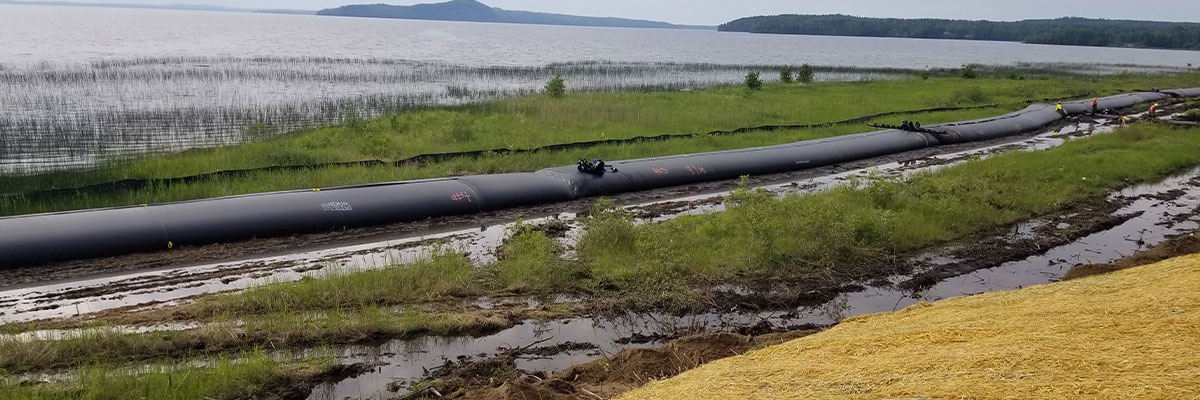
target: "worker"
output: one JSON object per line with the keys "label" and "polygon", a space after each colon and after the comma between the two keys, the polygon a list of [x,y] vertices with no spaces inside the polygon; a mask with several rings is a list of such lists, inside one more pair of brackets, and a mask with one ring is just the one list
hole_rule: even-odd
{"label": "worker", "polygon": [[1056,106],[1056,111],[1061,114],[1065,117],[1068,116],[1068,115],[1064,108],[1062,103],[1058,102]]}
{"label": "worker", "polygon": [[1098,98],[1094,98],[1091,102],[1090,105],[1092,113],[1094,114],[1098,112],[1097,106],[1098,104]]}
{"label": "worker", "polygon": [[1149,112],[1149,116],[1151,117],[1155,117],[1159,106],[1159,104],[1155,103],[1150,107]]}

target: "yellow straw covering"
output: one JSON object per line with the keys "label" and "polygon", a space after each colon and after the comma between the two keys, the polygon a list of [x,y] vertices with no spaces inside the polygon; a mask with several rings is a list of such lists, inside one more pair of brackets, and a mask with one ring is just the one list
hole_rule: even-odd
{"label": "yellow straw covering", "polygon": [[912,306],[901,311],[852,318],[825,332],[713,363],[662,382],[654,382],[622,399],[1119,399],[1200,399],[1200,255],[1192,255],[1104,276]]}

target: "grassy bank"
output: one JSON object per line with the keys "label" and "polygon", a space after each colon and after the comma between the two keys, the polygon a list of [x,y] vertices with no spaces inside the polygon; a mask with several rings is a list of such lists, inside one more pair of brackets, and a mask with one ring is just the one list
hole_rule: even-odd
{"label": "grassy bank", "polygon": [[200,328],[183,331],[168,331],[145,334],[131,334],[100,326],[81,328],[78,332],[56,340],[31,341],[0,338],[0,372],[21,373],[113,363],[136,363],[148,360],[186,357],[201,354],[233,354],[258,347],[277,349],[313,347],[331,343],[338,344],[357,343],[384,338],[409,338],[421,335],[440,336],[467,336],[496,331],[510,326],[511,322],[504,318],[469,312],[424,312],[411,309],[393,309],[373,305],[364,307],[329,310],[321,313],[299,312],[242,313],[245,319],[235,319],[228,315],[209,315],[208,323]]}
{"label": "grassy bank", "polygon": [[[1002,104],[996,109],[935,113],[912,117],[927,124],[984,117],[1021,108],[1027,99],[1069,96],[1086,93],[1100,94],[1152,86],[1167,87],[1194,86],[1200,79],[1194,74],[1171,76],[1118,76],[1088,79],[1062,77],[1054,80],[966,79],[948,78],[799,85],[767,84],[763,90],[750,93],[740,87],[688,92],[634,93],[576,93],[560,99],[536,96],[465,106],[415,111],[293,134],[239,146],[187,151],[176,155],[117,163],[90,171],[0,177],[0,186],[7,193],[74,187],[123,179],[170,178],[223,170],[373,159],[392,160],[425,153],[502,148],[530,148],[556,143],[678,133],[703,132],[761,125],[823,123],[883,112],[943,106],[966,106],[993,103]],[[734,137],[698,137],[668,142],[602,146],[583,150],[549,151],[531,155],[468,158],[407,167],[342,167],[280,172],[261,172],[185,184],[98,193],[70,193],[33,199],[16,196],[0,196],[0,215],[6,215],[183,200],[245,193],[468,174],[523,171],[568,164],[580,158],[624,159],[782,143],[869,130],[864,126],[836,127],[738,135]],[[895,123],[902,116],[883,120]]]}
{"label": "grassy bank", "polygon": [[[484,325],[502,327],[511,320],[500,314],[404,314],[409,305],[441,304],[453,311],[457,302],[482,296],[574,294],[597,302],[664,309],[695,308],[710,304],[703,289],[727,283],[758,287],[783,283],[799,292],[843,284],[850,280],[893,273],[900,259],[924,249],[984,230],[1018,222],[1137,183],[1151,181],[1200,164],[1200,130],[1141,124],[1109,134],[1071,141],[1058,148],[1036,152],[1013,152],[911,177],[905,181],[869,180],[822,193],[778,199],[757,190],[740,188],[726,199],[729,211],[637,226],[623,210],[601,201],[585,223],[586,229],[573,258],[562,258],[564,248],[537,229],[518,228],[501,250],[497,263],[473,267],[463,256],[444,250],[417,264],[370,271],[342,271],[318,278],[264,286],[241,292],[206,296],[193,303],[124,316],[108,323],[153,323],[171,319],[217,322],[208,329],[169,334],[131,335],[103,332],[78,340],[0,343],[0,368],[12,370],[73,365],[118,357],[131,360],[183,354],[196,348],[221,353],[264,343],[285,346],[337,343],[414,334],[463,333]],[[228,321],[244,321],[246,326],[236,327]]]}
{"label": "grassy bank", "polygon": [[278,399],[293,398],[286,395],[300,388],[310,387],[312,382],[330,374],[337,368],[333,357],[319,357],[297,362],[285,362],[274,360],[262,352],[255,351],[241,354],[237,358],[201,359],[144,366],[132,371],[125,366],[108,362],[80,368],[65,379],[46,382],[24,381],[18,378],[0,375],[0,398],[8,400],[115,400],[134,399],[192,400]]}
{"label": "grassy bank", "polygon": [[1200,255],[1192,255],[1099,277],[916,305],[898,312],[878,314],[851,319],[827,331],[759,351],[718,361],[665,381],[654,383],[621,398],[630,400],[643,399],[817,398],[826,399],[896,398],[962,398],[983,399],[1052,398],[1194,398],[1200,395],[1199,361],[1192,350],[1200,343]]}

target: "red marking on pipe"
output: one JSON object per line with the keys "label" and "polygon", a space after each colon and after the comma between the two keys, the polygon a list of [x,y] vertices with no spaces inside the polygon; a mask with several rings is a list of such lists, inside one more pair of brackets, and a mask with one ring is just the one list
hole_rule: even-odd
{"label": "red marking on pipe", "polygon": [[665,168],[653,168],[653,172],[657,175],[667,175],[669,172],[669,170]]}
{"label": "red marking on pipe", "polygon": [[707,174],[707,173],[704,167],[702,167],[691,165],[687,165],[685,168],[694,175],[702,175]]}
{"label": "red marking on pipe", "polygon": [[465,200],[469,202],[471,201],[471,197],[469,193],[465,192],[460,192],[454,194],[450,197],[452,201],[461,201]]}

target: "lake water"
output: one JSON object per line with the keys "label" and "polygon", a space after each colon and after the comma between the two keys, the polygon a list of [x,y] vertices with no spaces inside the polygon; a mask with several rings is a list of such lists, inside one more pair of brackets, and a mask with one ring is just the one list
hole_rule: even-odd
{"label": "lake water", "polygon": [[1200,62],[1200,52],[1035,45],[998,42],[744,34],[711,31],[575,27],[351,18],[247,13],[9,5],[0,5],[0,174],[87,166],[110,158],[242,142],[251,123],[270,133],[335,123],[351,109],[367,116],[421,104],[453,104],[534,92],[552,75],[560,72],[573,90],[683,89],[735,83],[750,69],[765,70],[764,77],[773,78],[772,67],[805,63],[841,69],[820,69],[818,80],[849,80],[887,78],[905,74],[894,69],[953,68],[968,63],[992,65],[1072,64],[1087,73],[1110,73],[1124,70],[1174,71]]}

